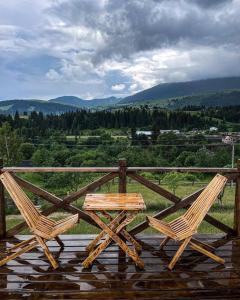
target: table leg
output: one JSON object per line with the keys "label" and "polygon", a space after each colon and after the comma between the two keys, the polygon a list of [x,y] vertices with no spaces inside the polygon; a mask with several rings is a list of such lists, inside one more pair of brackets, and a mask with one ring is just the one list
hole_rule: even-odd
{"label": "table leg", "polygon": [[[110,243],[112,239],[108,236],[103,242],[98,245],[98,247],[90,252],[88,257],[84,260],[83,265],[85,268],[89,267],[92,263],[101,253]],[[117,218],[121,215],[118,215],[111,223],[111,230],[115,230],[116,231],[119,226],[119,222],[118,224],[119,218]],[[98,242],[98,238],[101,234],[101,236],[107,235],[107,233],[104,229],[93,242]],[[100,221],[100,217],[96,214],[94,212],[94,217],[89,212],[89,214],[92,218],[98,218]],[[124,212],[121,216],[121,219],[125,218],[125,214]]]}
{"label": "table leg", "polygon": [[[133,244],[133,245],[136,250],[136,251],[140,251],[142,250],[142,246],[135,240],[127,230],[123,228],[121,231],[121,235],[128,241]],[[102,212],[101,212],[108,220],[112,221],[113,219],[113,217],[108,213],[104,211]]]}
{"label": "table leg", "polygon": [[132,243],[136,251],[140,252],[142,250],[142,246],[128,233],[127,230],[123,229],[121,232],[121,233],[125,238],[127,240],[131,243]]}
{"label": "table leg", "polygon": [[112,240],[113,240],[119,245],[122,250],[132,258],[136,265],[140,267],[140,268],[144,268],[144,264],[136,252],[137,251],[132,251],[127,245],[118,235],[119,232],[135,218],[136,213],[134,212],[128,213],[128,214],[124,220],[117,228],[115,232],[110,229],[100,218],[97,214],[93,212],[89,212],[89,214],[92,218],[109,236],[106,240],[97,247],[94,251],[90,253],[89,257],[83,262],[83,267],[88,267],[93,261],[107,246],[110,242]]}
{"label": "table leg", "polygon": [[[95,248],[98,243],[106,234],[107,233],[103,230],[98,235],[86,248],[87,251],[90,252]],[[111,217],[112,218],[110,224],[109,223],[109,227],[111,230],[115,230],[117,226],[122,220],[125,216],[126,215],[124,211],[123,211],[114,219]]]}

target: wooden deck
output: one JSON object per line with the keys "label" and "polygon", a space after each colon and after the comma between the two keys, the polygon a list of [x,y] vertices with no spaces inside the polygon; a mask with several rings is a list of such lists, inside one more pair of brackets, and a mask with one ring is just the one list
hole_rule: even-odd
{"label": "wooden deck", "polygon": [[[104,251],[90,269],[83,269],[81,263],[86,257],[85,246],[93,239],[94,235],[66,235],[62,237],[66,247],[59,253],[59,248],[55,242],[50,242],[50,247],[62,267],[54,271],[50,266],[41,249],[36,249],[28,253],[0,268],[0,299],[129,299],[193,299],[236,299],[240,299],[240,239],[228,240],[219,235],[197,235],[202,240],[212,242],[217,241],[214,245],[218,247],[216,253],[226,260],[225,266],[219,265],[210,259],[191,250],[187,249],[173,271],[166,269],[170,258],[178,246],[171,241],[164,252],[158,251],[161,236],[138,236],[144,248],[141,255],[145,263],[145,267],[143,271],[136,268],[132,261],[125,257],[123,252],[114,244]],[[1,254],[5,252],[7,247],[12,244],[13,239],[0,241]],[[21,240],[28,236],[16,236]]]}

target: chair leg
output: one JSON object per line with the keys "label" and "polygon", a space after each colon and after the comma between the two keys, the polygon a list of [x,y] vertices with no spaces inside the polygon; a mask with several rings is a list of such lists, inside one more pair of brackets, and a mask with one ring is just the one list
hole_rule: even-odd
{"label": "chair leg", "polygon": [[187,238],[186,238],[179,247],[175,255],[168,266],[168,267],[171,271],[174,267],[179,258],[183,252],[190,241],[191,239],[191,237]]}
{"label": "chair leg", "polygon": [[212,253],[198,245],[194,242],[191,241],[189,244],[190,247],[195,250],[211,258],[217,262],[221,264],[224,264],[225,263],[224,259],[220,258],[220,257]]}
{"label": "chair leg", "polygon": [[18,251],[11,254],[6,257],[0,261],[0,266],[2,266],[6,264],[8,262],[14,259],[22,254],[31,250],[37,246],[38,245],[38,241],[34,241],[34,242],[24,247]]}
{"label": "chair leg", "polygon": [[46,256],[50,262],[52,266],[54,269],[58,268],[58,264],[50,251],[48,247],[43,239],[44,238],[42,238],[38,236],[36,236],[36,238],[42,248],[43,249]]}
{"label": "chair leg", "polygon": [[170,239],[170,237],[167,237],[163,239],[160,244],[160,248],[158,249],[162,250],[163,248]]}
{"label": "chair leg", "polygon": [[58,244],[59,244],[60,248],[64,248],[64,244],[60,238],[58,237],[60,236],[56,236],[55,239]]}
{"label": "chair leg", "polygon": [[7,249],[7,252],[10,253],[19,248],[21,248],[26,245],[31,243],[32,241],[36,240],[35,237],[33,237],[27,240],[25,240],[17,244],[16,244],[11,248]]}
{"label": "chair leg", "polygon": [[209,251],[215,251],[215,248],[212,246],[208,244],[202,242],[196,239],[192,238],[191,241],[192,242],[195,244],[199,245],[208,250]]}

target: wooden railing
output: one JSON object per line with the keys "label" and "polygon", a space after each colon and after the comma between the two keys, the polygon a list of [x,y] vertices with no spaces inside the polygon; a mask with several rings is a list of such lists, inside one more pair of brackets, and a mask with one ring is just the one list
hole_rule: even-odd
{"label": "wooden railing", "polygon": [[[119,185],[118,189],[120,193],[127,193],[127,177],[129,177],[170,201],[173,205],[157,213],[154,217],[162,219],[176,212],[180,209],[186,209],[196,199],[203,189],[202,188],[190,195],[182,199],[169,191],[147,179],[138,173],[145,172],[156,172],[160,173],[173,172],[203,173],[214,174],[218,173],[226,175],[228,180],[236,182],[234,213],[234,227],[232,228],[213,217],[207,214],[205,220],[213,226],[219,229],[229,235],[240,236],[240,160],[238,160],[237,168],[202,168],[162,167],[127,167],[127,163],[125,159],[119,159],[119,167],[96,167],[98,168],[86,167],[4,167],[1,159],[0,162],[0,173],[7,171],[12,173],[15,179],[20,186],[52,204],[52,206],[41,212],[46,216],[61,209],[71,213],[78,213],[81,219],[97,227],[97,224],[83,211],[77,207],[73,206],[71,203],[90,192],[92,192],[106,183],[117,177],[119,178]],[[61,198],[17,176],[17,173],[29,173],[32,172],[51,172],[106,173],[105,175],[83,187],[77,191],[71,194]],[[4,187],[0,181],[0,238],[6,237],[10,237],[22,231],[26,226],[25,221],[6,231],[6,216],[5,211],[6,205],[4,193]],[[145,221],[134,227],[130,232],[136,235],[148,227],[148,223]]]}

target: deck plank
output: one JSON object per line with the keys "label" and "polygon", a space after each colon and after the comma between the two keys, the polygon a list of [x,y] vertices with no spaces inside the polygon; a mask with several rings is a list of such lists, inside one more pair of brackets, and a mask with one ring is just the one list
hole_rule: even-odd
{"label": "deck plank", "polygon": [[[167,270],[167,264],[177,248],[177,244],[169,243],[164,251],[159,251],[158,249],[162,236],[146,236],[142,235],[138,237],[143,246],[141,256],[145,263],[145,267],[143,271],[137,269],[132,261],[123,254],[116,245],[112,245],[102,253],[90,269],[84,270],[80,264],[86,256],[85,247],[94,237],[94,235],[65,235],[61,237],[66,246],[61,253],[55,241],[49,243],[51,250],[60,263],[60,269],[52,270],[41,249],[35,249],[10,262],[6,266],[0,267],[0,295],[2,299],[105,299],[138,299],[142,300],[155,299],[240,299],[240,240],[236,239],[231,240],[223,239],[223,235],[197,235],[200,240],[211,243],[218,240],[220,245],[215,252],[226,260],[226,264],[222,266],[194,251],[188,248],[173,271]],[[6,248],[12,245],[14,241],[30,238],[22,234],[14,239],[7,239],[0,242],[0,255],[3,256],[6,252]]]}

